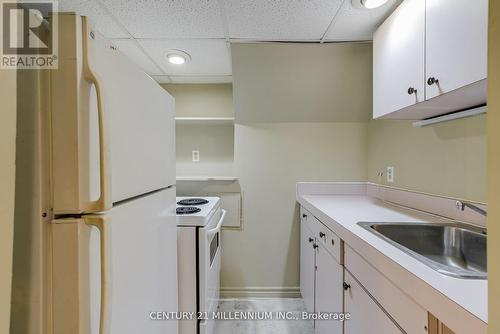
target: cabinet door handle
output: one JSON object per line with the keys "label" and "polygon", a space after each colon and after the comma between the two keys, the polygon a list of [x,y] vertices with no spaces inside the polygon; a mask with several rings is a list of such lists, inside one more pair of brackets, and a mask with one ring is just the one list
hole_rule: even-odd
{"label": "cabinet door handle", "polygon": [[307,218],[307,214],[302,214],[302,218]]}
{"label": "cabinet door handle", "polygon": [[416,89],[412,87],[408,88],[408,91],[407,91],[409,95],[416,94],[417,94],[417,89]]}
{"label": "cabinet door handle", "polygon": [[343,282],[343,289],[346,291],[351,288],[351,285],[345,282]]}
{"label": "cabinet door handle", "polygon": [[325,235],[325,233],[321,232],[319,232],[320,239],[321,237],[322,239]]}
{"label": "cabinet door handle", "polygon": [[427,83],[430,87],[431,86],[434,84],[438,84],[439,82],[439,80],[437,78],[433,77],[429,77],[427,81]]}
{"label": "cabinet door handle", "polygon": [[308,240],[309,242],[310,243],[314,241],[314,239],[310,237]]}
{"label": "cabinet door handle", "polygon": [[313,244],[313,248],[316,249],[319,247],[317,244]]}

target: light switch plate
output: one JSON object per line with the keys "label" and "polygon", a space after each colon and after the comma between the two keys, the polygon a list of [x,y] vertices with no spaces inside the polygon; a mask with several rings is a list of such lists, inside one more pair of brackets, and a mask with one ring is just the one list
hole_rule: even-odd
{"label": "light switch plate", "polygon": [[200,160],[200,151],[196,150],[193,150],[192,153],[192,162],[199,162]]}
{"label": "light switch plate", "polygon": [[389,165],[386,169],[387,182],[392,183],[394,182],[394,167],[390,166]]}

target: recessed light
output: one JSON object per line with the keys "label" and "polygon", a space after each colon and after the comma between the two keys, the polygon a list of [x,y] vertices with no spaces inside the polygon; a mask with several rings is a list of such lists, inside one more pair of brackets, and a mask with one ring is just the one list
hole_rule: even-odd
{"label": "recessed light", "polygon": [[389,1],[387,0],[352,0],[351,2],[353,6],[354,7],[360,9],[372,9],[377,8],[387,3]]}
{"label": "recessed light", "polygon": [[184,64],[186,60],[185,59],[184,57],[175,54],[171,54],[167,56],[170,63],[177,65]]}
{"label": "recessed light", "polygon": [[190,61],[191,59],[190,55],[185,52],[181,50],[169,50],[166,54],[167,60],[172,64],[177,65],[181,65],[185,63]]}
{"label": "recessed light", "polygon": [[361,0],[362,5],[366,8],[371,9],[379,7],[385,4],[388,0]]}

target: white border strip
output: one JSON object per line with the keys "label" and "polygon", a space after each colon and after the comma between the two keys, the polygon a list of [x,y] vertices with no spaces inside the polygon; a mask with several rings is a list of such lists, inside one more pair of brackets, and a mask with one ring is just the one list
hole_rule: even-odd
{"label": "white border strip", "polygon": [[424,120],[415,122],[413,124],[414,127],[424,127],[430,125],[463,118],[470,117],[486,113],[487,111],[487,106],[482,106],[476,108],[449,114]]}

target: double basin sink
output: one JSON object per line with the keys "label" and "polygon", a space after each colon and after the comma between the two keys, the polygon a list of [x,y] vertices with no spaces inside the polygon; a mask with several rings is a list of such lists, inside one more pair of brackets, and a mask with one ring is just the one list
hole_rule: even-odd
{"label": "double basin sink", "polygon": [[420,223],[388,223],[358,222],[360,226],[386,241],[435,270],[446,275],[459,278],[476,279],[487,279],[486,251],[486,230],[478,227],[456,223],[442,224]]}

